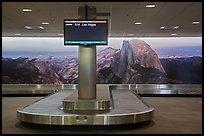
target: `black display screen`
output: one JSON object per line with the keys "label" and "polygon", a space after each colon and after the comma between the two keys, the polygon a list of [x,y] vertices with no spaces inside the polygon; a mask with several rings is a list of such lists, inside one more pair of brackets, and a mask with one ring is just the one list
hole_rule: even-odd
{"label": "black display screen", "polygon": [[107,45],[108,43],[108,20],[75,20],[65,19],[64,22],[64,45],[103,45]]}

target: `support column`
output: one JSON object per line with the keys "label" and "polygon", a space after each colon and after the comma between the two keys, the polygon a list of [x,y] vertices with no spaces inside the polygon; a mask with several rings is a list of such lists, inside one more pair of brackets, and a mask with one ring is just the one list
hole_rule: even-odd
{"label": "support column", "polygon": [[[89,47],[83,46],[79,46],[78,53],[78,93],[78,99],[96,99],[96,59],[96,46],[87,46]],[[96,17],[96,8],[92,7],[84,6],[86,7],[79,7],[78,11],[79,19],[95,19]]]}

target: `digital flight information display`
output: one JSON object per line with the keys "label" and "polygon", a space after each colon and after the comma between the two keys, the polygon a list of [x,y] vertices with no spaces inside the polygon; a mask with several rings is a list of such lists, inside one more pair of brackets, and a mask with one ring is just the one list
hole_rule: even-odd
{"label": "digital flight information display", "polygon": [[65,19],[64,22],[64,45],[103,45],[107,45],[108,43],[108,20],[75,20]]}

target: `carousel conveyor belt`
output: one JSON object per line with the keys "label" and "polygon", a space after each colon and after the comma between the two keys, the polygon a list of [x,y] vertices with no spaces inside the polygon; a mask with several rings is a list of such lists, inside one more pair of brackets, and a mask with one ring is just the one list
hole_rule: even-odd
{"label": "carousel conveyor belt", "polygon": [[[109,89],[109,87],[99,86],[97,88],[97,95],[103,95],[107,90],[110,95],[110,109],[102,111],[87,110],[69,111],[64,111],[62,104],[63,100],[68,96],[76,92],[78,89],[62,89],[39,100],[23,107],[17,109],[17,117],[19,121],[30,123],[38,124],[59,125],[115,125],[120,124],[139,123],[151,120],[153,115],[154,108],[150,106],[141,99],[133,90],[129,89],[119,89],[115,88]],[[98,88],[103,87],[103,90]]]}

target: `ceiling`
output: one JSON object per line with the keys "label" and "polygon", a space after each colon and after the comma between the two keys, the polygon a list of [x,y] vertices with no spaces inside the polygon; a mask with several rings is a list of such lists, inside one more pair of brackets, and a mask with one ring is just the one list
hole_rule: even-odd
{"label": "ceiling", "polygon": [[[78,18],[78,7],[81,7],[85,5],[93,6],[97,9],[97,14],[102,13],[109,13],[109,16],[97,16],[98,19],[109,19],[109,37],[169,37],[173,35],[170,34],[176,34],[172,36],[182,37],[202,37],[202,2],[151,2],[153,3],[145,2],[2,2],[2,36],[5,37],[63,37],[63,35],[57,35],[59,34],[63,34],[63,20],[70,18]],[[45,28],[42,30],[29,30],[24,27],[26,26],[42,26]],[[180,26],[176,29],[162,30],[160,28],[161,26],[165,26],[169,27]],[[148,4],[155,4],[155,8],[148,8],[144,7]],[[22,9],[24,8],[28,8],[32,10],[31,12],[23,12]],[[192,24],[193,21],[200,21],[200,24]],[[142,25],[136,25],[135,22],[142,22]],[[42,22],[48,22],[48,25],[42,25]]]}

